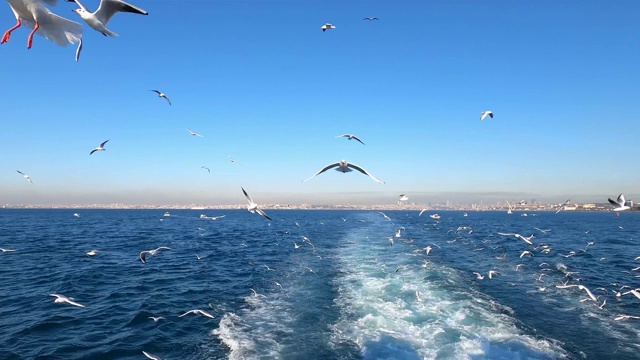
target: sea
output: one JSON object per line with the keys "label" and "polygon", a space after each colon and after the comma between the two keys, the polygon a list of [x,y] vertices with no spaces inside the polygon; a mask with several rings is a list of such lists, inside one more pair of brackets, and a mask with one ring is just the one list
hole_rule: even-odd
{"label": "sea", "polygon": [[[507,212],[420,211],[308,210],[266,210],[272,221],[245,210],[172,210],[164,217],[165,210],[0,209],[0,248],[16,251],[0,252],[0,359],[146,359],[144,352],[159,359],[640,359],[640,319],[619,319],[620,315],[640,316],[640,300],[633,293],[617,296],[640,286],[640,213],[586,212]],[[85,307],[55,302],[52,293],[65,295]],[[168,246],[141,262],[139,252]],[[193,308],[203,310],[214,318],[192,313],[179,317]],[[533,236],[529,241],[501,233]],[[85,254],[97,249],[95,257]]]}

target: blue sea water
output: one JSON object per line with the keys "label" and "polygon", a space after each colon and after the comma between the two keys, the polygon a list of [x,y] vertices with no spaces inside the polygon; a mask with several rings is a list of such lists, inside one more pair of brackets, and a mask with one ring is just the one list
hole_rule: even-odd
{"label": "blue sea water", "polygon": [[[640,320],[616,321],[618,314],[640,315],[640,300],[632,295],[614,296],[622,285],[640,287],[635,257],[640,255],[640,213],[538,213],[470,212],[440,211],[440,221],[428,217],[436,211],[385,211],[391,222],[376,211],[267,211],[273,222],[243,210],[173,210],[168,218],[159,210],[4,210],[0,210],[0,247],[17,251],[0,253],[0,359],[144,359],[143,351],[167,359],[639,359]],[[555,285],[564,283],[585,285],[599,301],[583,301],[587,293],[577,288],[559,289]],[[74,298],[86,308],[54,303],[53,292]],[[533,245],[497,232],[534,234]],[[138,253],[161,246],[171,247],[141,262]],[[212,319],[197,315],[178,316],[191,309],[202,309],[216,316]],[[211,216],[226,215],[219,220],[199,219],[201,213]],[[471,226],[475,232],[454,232],[460,226]],[[490,269],[500,272],[490,280],[486,274]],[[84,254],[93,248],[99,251],[93,258]],[[519,257],[524,250],[532,251],[533,256]],[[550,249],[546,254],[539,245],[547,244]],[[148,317],[163,316],[157,323]],[[473,272],[486,275],[480,281]]]}

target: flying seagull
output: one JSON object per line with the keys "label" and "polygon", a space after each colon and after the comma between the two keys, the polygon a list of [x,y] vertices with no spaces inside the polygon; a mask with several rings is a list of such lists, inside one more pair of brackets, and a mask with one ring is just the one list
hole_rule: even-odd
{"label": "flying seagull", "polygon": [[164,98],[169,104],[170,106],[171,104],[171,102],[169,98],[165,94],[158,90],[148,90],[154,92],[158,94],[158,97]]}
{"label": "flying seagull", "polygon": [[34,184],[33,183],[30,177],[26,174],[18,170],[16,170],[19,174],[23,175],[23,176],[30,184]]}
{"label": "flying seagull", "polygon": [[385,183],[383,181],[379,180],[369,173],[364,169],[357,165],[349,163],[345,160],[341,160],[340,162],[333,163],[326,166],[319,171],[314,175],[308,179],[304,180],[303,183],[322,173],[330,169],[335,168],[335,170],[345,173],[350,172],[354,169],[362,173],[363,174],[368,176],[378,183],[383,184]]}
{"label": "flying seagull", "polygon": [[101,0],[100,4],[97,10],[92,13],[82,4],[77,0],[67,0],[67,2],[74,2],[81,8],[72,11],[75,12],[92,28],[106,36],[117,37],[118,35],[107,29],[106,25],[115,14],[119,12],[129,12],[144,15],[148,15],[148,13],[142,9],[120,0]]}
{"label": "flying seagull", "polygon": [[147,254],[154,256],[155,255],[161,250],[171,250],[171,248],[170,248],[162,246],[156,249],[147,251],[144,251],[140,252],[139,256],[140,260],[144,263],[146,263],[146,258]]}
{"label": "flying seagull", "polygon": [[206,169],[210,174],[210,169],[208,167],[204,166],[200,167],[204,169]]}
{"label": "flying seagull", "polygon": [[109,140],[107,140],[103,142],[97,147],[90,152],[90,155],[97,151],[105,151],[104,147],[105,145]]}
{"label": "flying seagull", "polygon": [[272,220],[264,211],[259,208],[258,207],[258,206],[252,199],[248,194],[242,186],[241,188],[242,190],[249,203],[248,210],[249,212],[254,213],[258,212],[257,213],[262,216],[269,220]]}
{"label": "flying seagull", "polygon": [[161,358],[155,355],[149,353],[145,351],[142,351],[143,355],[149,359],[152,360],[161,360]]}
{"label": "flying seagull", "polygon": [[199,137],[203,137],[203,136],[195,132],[188,128],[185,129],[188,131],[189,131],[190,135]]}
{"label": "flying seagull", "polygon": [[48,294],[57,298],[54,301],[54,303],[66,303],[79,307],[85,307],[85,306],[74,301],[73,300],[72,298],[69,298],[63,295],[57,294]]}
{"label": "flying seagull", "polygon": [[622,211],[630,209],[630,207],[625,205],[625,198],[623,194],[620,194],[616,200],[615,201],[610,198],[608,198],[608,200],[614,207],[613,211]]}
{"label": "flying seagull", "polygon": [[195,309],[185,312],[184,314],[177,316],[179,317],[183,317],[187,315],[192,313],[195,314],[199,314],[213,319],[215,317],[209,313],[199,309]]}
{"label": "flying seagull", "polygon": [[372,21],[376,20],[380,20],[376,17],[367,17],[362,20],[365,20]]}
{"label": "flying seagull", "polygon": [[237,164],[239,167],[240,165],[240,164],[228,155],[227,156],[230,162]]}
{"label": "flying seagull", "polygon": [[485,111],[481,113],[481,116],[480,120],[484,120],[487,116],[490,116],[492,119],[494,116],[492,111]]}
{"label": "flying seagull", "polygon": [[352,134],[343,134],[335,137],[345,137],[349,140],[353,140],[354,139],[361,143],[361,144],[365,145],[358,137]]}
{"label": "flying seagull", "polygon": [[28,37],[27,46],[28,50],[32,47],[33,37],[36,33],[44,37],[60,46],[66,46],[79,41],[82,37],[82,25],[52,13],[44,4],[55,5],[58,0],[7,0],[15,16],[17,21],[16,25],[6,31],[1,39],[0,44],[3,44],[9,41],[12,32],[24,24],[26,27],[33,28]]}
{"label": "flying seagull", "polygon": [[398,201],[406,201],[410,199],[408,198],[410,197],[406,196],[406,194],[400,194],[399,197]]}
{"label": "flying seagull", "polygon": [[325,24],[321,27],[321,28],[323,32],[324,32],[329,29],[335,29],[336,27],[334,25],[327,23]]}

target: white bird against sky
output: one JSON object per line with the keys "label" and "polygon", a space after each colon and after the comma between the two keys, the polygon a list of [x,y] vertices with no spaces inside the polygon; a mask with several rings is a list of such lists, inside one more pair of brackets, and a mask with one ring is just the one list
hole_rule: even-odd
{"label": "white bird against sky", "polygon": [[19,174],[23,175],[23,176],[30,184],[34,184],[33,183],[30,177],[26,174],[18,170],[16,170]]}
{"label": "white bird against sky", "polygon": [[608,200],[614,207],[613,211],[622,211],[630,209],[630,207],[625,205],[625,198],[623,194],[620,194],[616,200],[612,200],[611,198],[608,198]]}
{"label": "white bird against sky", "polygon": [[344,173],[350,172],[354,169],[369,177],[378,183],[384,184],[384,182],[376,178],[360,166],[353,164],[349,163],[345,160],[341,160],[341,161],[327,165],[316,173],[316,174],[309,178],[302,181],[305,182],[326,171],[333,168],[337,168],[334,170]]}
{"label": "white bird against sky", "polygon": [[63,295],[57,294],[48,294],[57,298],[54,301],[54,303],[66,303],[79,307],[85,307],[85,306],[74,301],[73,300],[72,298],[69,298]]}
{"label": "white bird against sky", "polygon": [[159,95],[158,96],[158,97],[163,98],[170,104],[168,105],[172,105],[171,101],[167,95],[160,91],[155,89],[153,90],[148,90],[154,92]]}
{"label": "white bird against sky", "polygon": [[77,0],[67,0],[67,2],[75,2],[80,8],[72,11],[77,13],[90,27],[101,33],[105,36],[117,37],[118,35],[107,29],[106,25],[115,14],[119,12],[127,12],[144,15],[148,15],[148,13],[142,9],[120,0],[101,0],[99,7],[95,12],[91,12],[81,3]]}
{"label": "white bird against sky", "polygon": [[484,111],[481,113],[481,117],[480,120],[483,120],[488,116],[492,118],[494,117],[494,115],[492,111]]}
{"label": "white bird against sky", "polygon": [[408,201],[409,199],[409,197],[404,194],[400,194],[399,197],[398,201]]}
{"label": "white bird against sky", "polygon": [[249,203],[248,207],[248,211],[252,213],[257,213],[262,216],[269,220],[273,220],[262,210],[261,210],[248,194],[242,186],[241,188],[242,190]]}
{"label": "white bird against sky", "polygon": [[326,30],[335,29],[336,27],[334,25],[327,23],[322,26],[321,27],[322,31],[325,32]]}
{"label": "white bird against sky", "polygon": [[52,13],[44,4],[48,4],[52,6],[57,5],[57,0],[7,0],[15,16],[17,21],[16,25],[6,31],[3,36],[0,44],[4,44],[10,40],[11,33],[23,24],[28,27],[33,29],[28,36],[27,48],[31,48],[34,34],[40,35],[60,46],[65,46],[80,41],[82,37],[82,25]]}
{"label": "white bird against sky", "polygon": [[355,140],[359,142],[364,145],[366,144],[362,141],[356,136],[352,134],[343,134],[335,137],[344,137],[348,139],[349,140]]}
{"label": "white bird against sky", "polygon": [[103,142],[97,147],[90,152],[90,155],[97,151],[105,151],[106,149],[104,148],[105,144],[110,140],[107,140]]}
{"label": "white bird against sky", "polygon": [[171,248],[162,246],[157,248],[156,249],[145,251],[140,252],[139,256],[140,260],[144,263],[146,263],[146,256],[149,255],[155,256],[160,250],[171,250]]}
{"label": "white bird against sky", "polygon": [[185,129],[188,131],[189,131],[190,135],[200,137],[204,137],[200,134],[195,132],[188,128]]}

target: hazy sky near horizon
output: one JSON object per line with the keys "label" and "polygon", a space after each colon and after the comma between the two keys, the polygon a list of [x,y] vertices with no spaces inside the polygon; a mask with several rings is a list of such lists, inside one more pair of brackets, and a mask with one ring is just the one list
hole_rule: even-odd
{"label": "hazy sky near horizon", "polygon": [[[234,0],[130,0],[150,15],[116,14],[107,27],[121,36],[109,39],[85,25],[73,10],[76,5],[62,1],[51,11],[84,25],[84,48],[79,63],[74,62],[75,46],[60,47],[37,35],[31,50],[26,50],[27,28],[19,28],[0,49],[0,66],[3,70],[0,94],[0,203],[42,204],[65,203],[227,204],[246,202],[239,187],[245,187],[256,202],[305,203],[394,202],[402,192],[418,203],[435,202],[435,194],[446,193],[463,202],[467,193],[501,193],[506,200],[521,198],[556,201],[572,198],[602,202],[623,192],[629,200],[640,195],[638,98],[640,47],[640,3],[636,0],[607,1],[462,0],[450,1]],[[378,184],[358,172],[344,174],[330,170],[307,182],[302,182],[326,165],[342,159],[360,165],[387,184]],[[0,8],[0,31],[16,23],[7,3]],[[159,89],[172,98],[172,107],[148,90]],[[346,133],[357,134],[367,145],[335,136]],[[109,138],[105,151],[89,155],[90,150]],[[480,121],[480,112],[491,109],[496,117]],[[320,27],[327,21],[337,28],[323,33]],[[16,170],[29,174],[35,184],[28,184]],[[98,0],[86,0],[83,5],[95,10]],[[190,137],[187,127],[205,137]],[[380,21],[363,21],[363,17],[376,16]]]}

